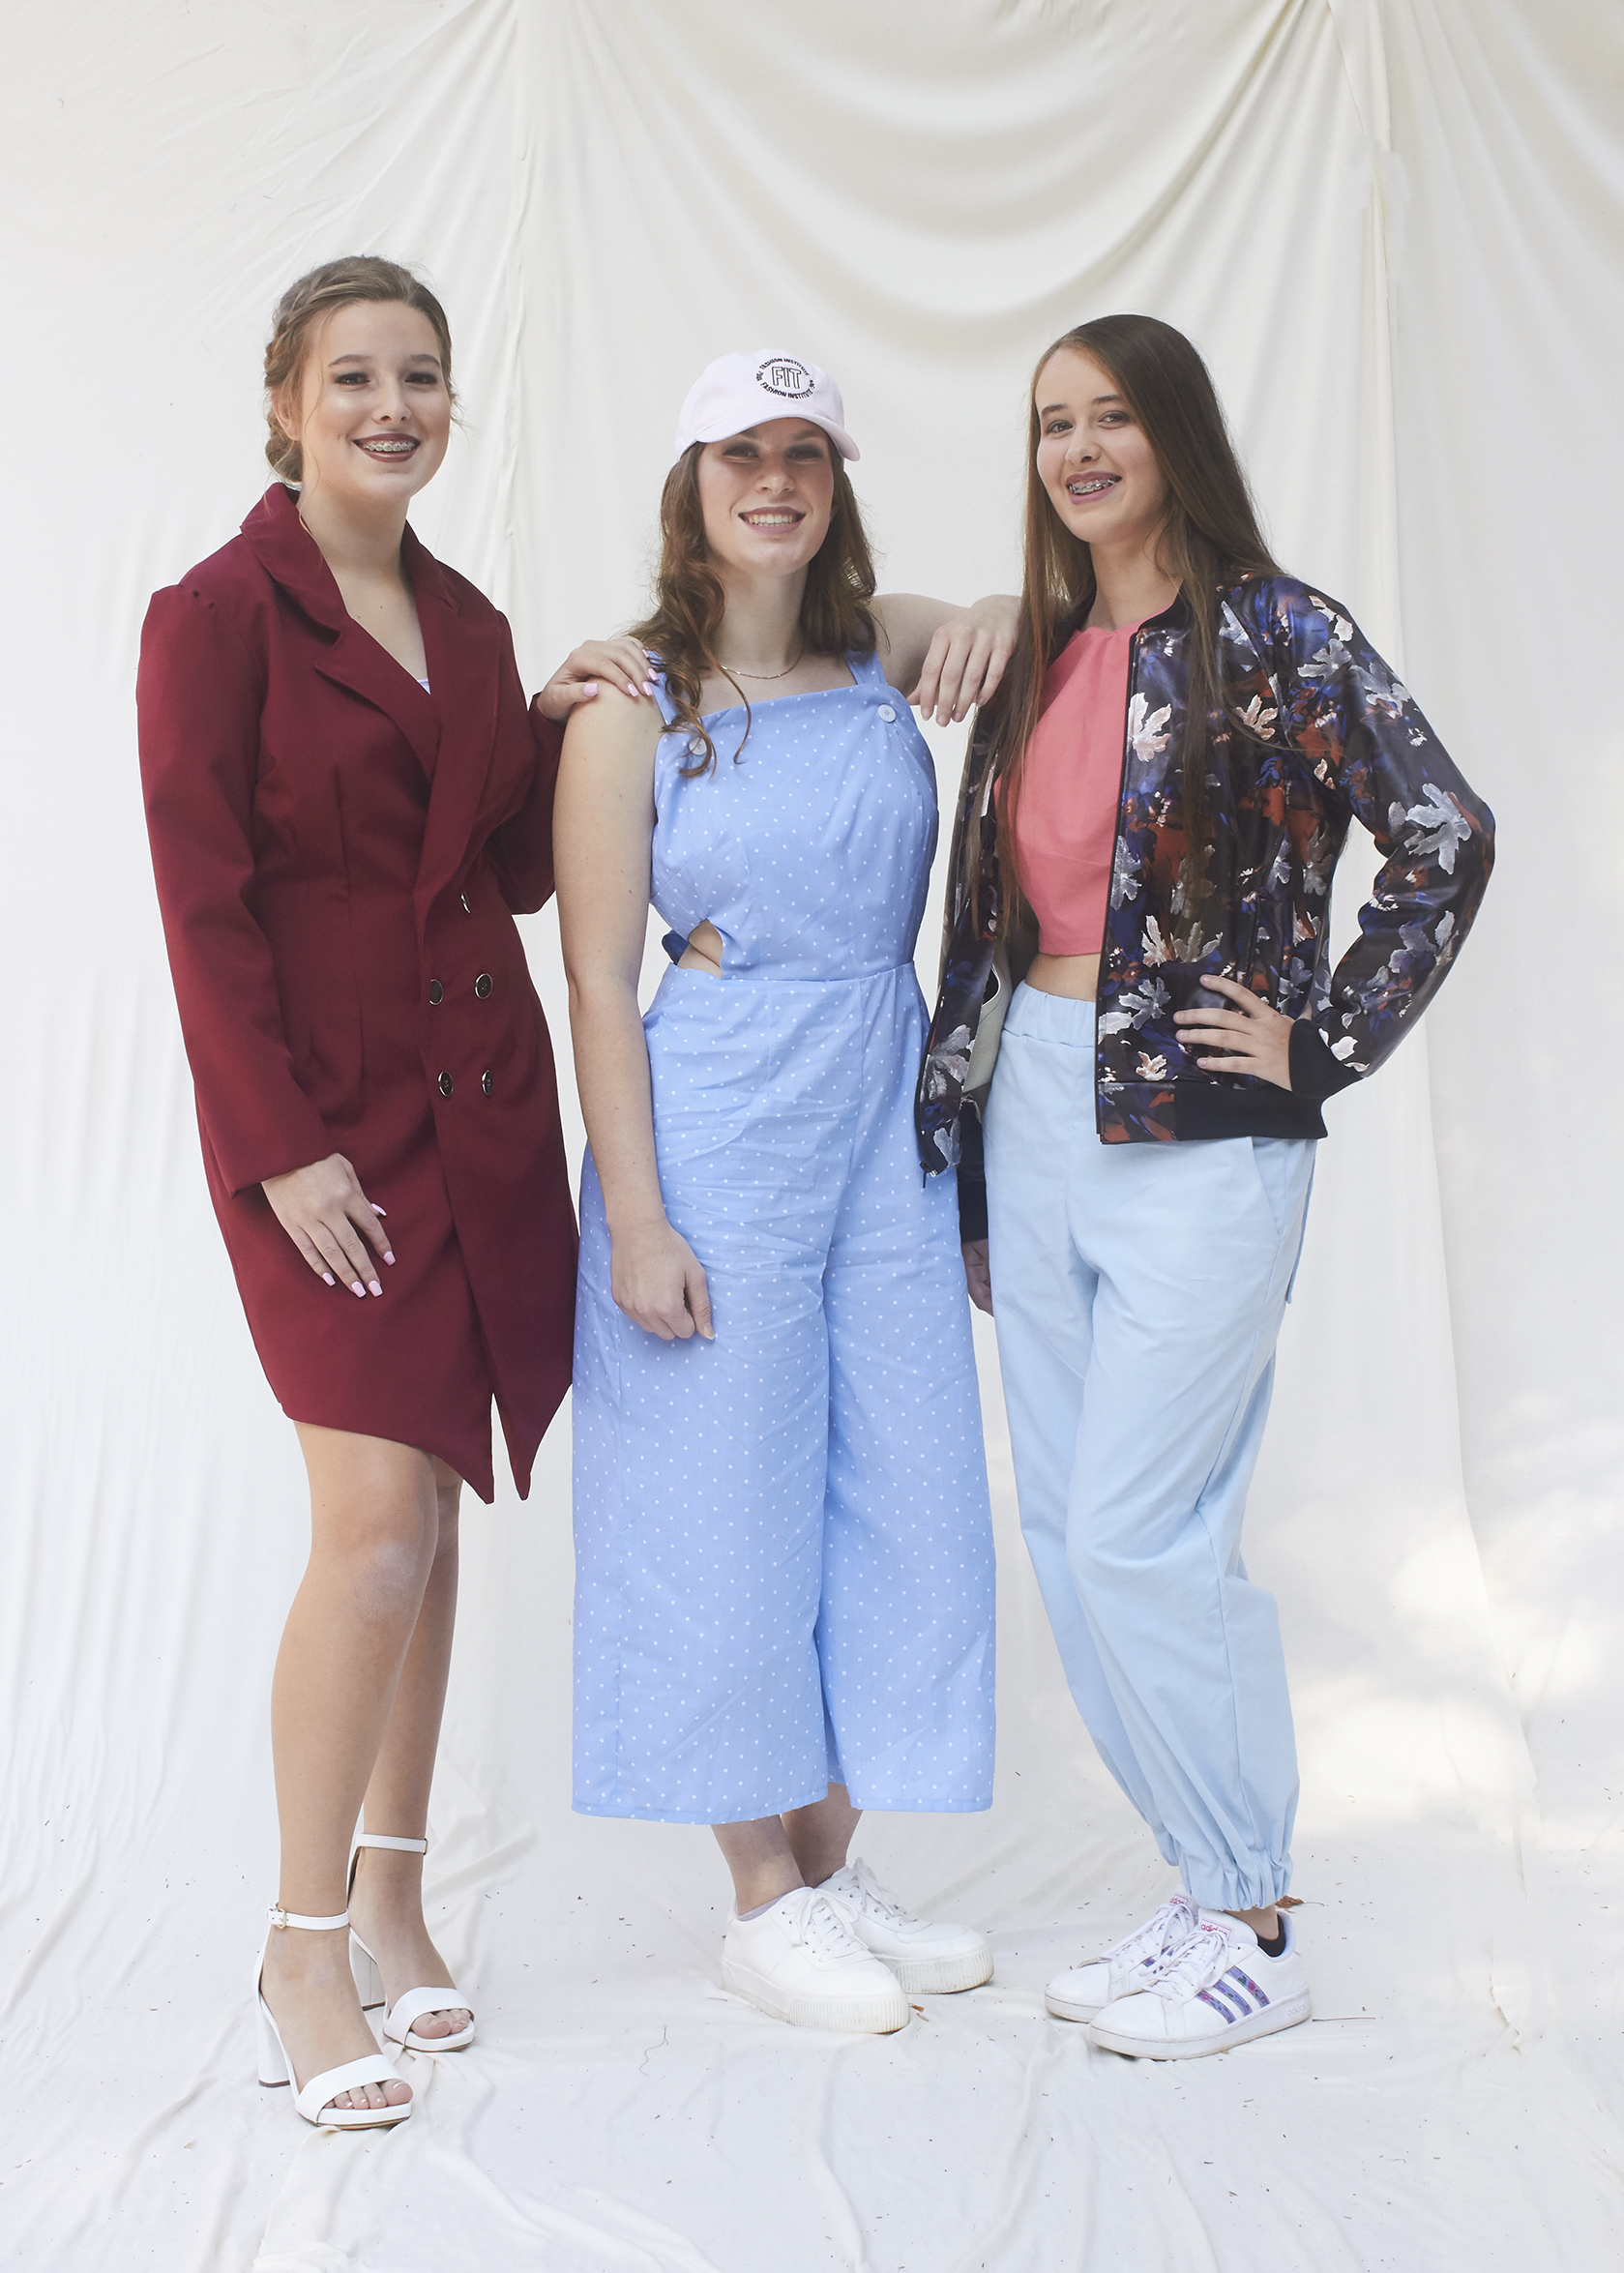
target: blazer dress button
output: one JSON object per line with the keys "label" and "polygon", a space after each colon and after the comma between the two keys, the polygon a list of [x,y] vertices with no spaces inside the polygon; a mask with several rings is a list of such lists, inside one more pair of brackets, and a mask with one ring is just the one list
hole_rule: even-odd
{"label": "blazer dress button", "polygon": [[492,1092],[492,1075],[487,1069],[482,1074],[481,1080],[482,1092],[488,1097]]}
{"label": "blazer dress button", "polygon": [[444,1071],[439,1075],[437,1085],[442,1096],[449,1098],[453,1093],[454,1084],[452,1076],[448,1071]]}
{"label": "blazer dress button", "polygon": [[466,913],[471,913],[471,905],[468,894],[464,892],[458,895],[460,907]]}
{"label": "blazer dress button", "polygon": [[492,981],[489,974],[482,973],[475,979],[474,991],[478,998],[484,999],[489,996],[492,990]]}
{"label": "blazer dress button", "polygon": [[428,1001],[431,1006],[437,1006],[442,1002],[444,989],[442,983],[437,980],[431,980],[428,987]]}

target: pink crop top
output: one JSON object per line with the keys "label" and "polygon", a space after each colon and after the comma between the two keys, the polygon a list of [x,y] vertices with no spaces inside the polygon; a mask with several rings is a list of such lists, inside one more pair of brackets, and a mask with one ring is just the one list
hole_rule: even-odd
{"label": "pink crop top", "polygon": [[1039,952],[1055,956],[1099,955],[1103,945],[1122,773],[1131,640],[1137,624],[1110,630],[1086,628],[1074,635],[1046,674],[1041,717],[1025,753],[1014,835],[1021,886],[1039,924]]}

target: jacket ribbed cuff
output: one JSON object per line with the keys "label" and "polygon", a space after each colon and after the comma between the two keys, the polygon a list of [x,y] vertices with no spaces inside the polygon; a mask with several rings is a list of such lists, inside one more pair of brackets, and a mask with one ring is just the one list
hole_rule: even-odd
{"label": "jacket ribbed cuff", "polygon": [[1289,1068],[1291,1094],[1314,1106],[1361,1078],[1358,1073],[1339,1061],[1317,1028],[1306,1018],[1294,1021],[1289,1039]]}
{"label": "jacket ribbed cuff", "polygon": [[960,1218],[960,1244],[986,1240],[989,1235],[987,1190],[984,1176],[978,1170],[967,1174],[961,1164],[959,1172],[958,1186]]}
{"label": "jacket ribbed cuff", "polygon": [[959,1127],[960,1156],[957,1175],[961,1244],[989,1238],[988,1201],[984,1159],[984,1133],[980,1113],[968,1107],[961,1111]]}

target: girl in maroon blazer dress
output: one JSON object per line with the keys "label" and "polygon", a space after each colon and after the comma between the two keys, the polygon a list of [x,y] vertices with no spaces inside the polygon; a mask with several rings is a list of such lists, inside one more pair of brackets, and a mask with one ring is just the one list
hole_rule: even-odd
{"label": "girl in maroon blazer dress", "polygon": [[284,1632],[272,1697],[282,1875],[256,1987],[262,2081],[293,2081],[300,2113],[346,2129],[398,2122],[410,2112],[410,2088],[375,2049],[361,2004],[382,2002],[386,2045],[450,2051],[472,2040],[472,2014],[427,1935],[420,1907],[423,1837],[453,1630],[458,1485],[492,1498],[490,1406],[495,1401],[519,1493],[570,1376],[576,1241],[548,1036],[514,920],[552,895],[550,815],[563,716],[613,651],[581,650],[527,711],[505,619],[471,584],[431,558],[405,524],[407,504],[443,459],[451,425],[450,340],[440,305],[405,269],[371,258],[332,263],[297,283],[281,303],[266,364],[275,483],[229,544],[152,601],[143,635],[138,698],[142,774],[159,897],[196,1099],[208,1183],[265,1373],[298,1430],[312,1487],[312,1556]]}

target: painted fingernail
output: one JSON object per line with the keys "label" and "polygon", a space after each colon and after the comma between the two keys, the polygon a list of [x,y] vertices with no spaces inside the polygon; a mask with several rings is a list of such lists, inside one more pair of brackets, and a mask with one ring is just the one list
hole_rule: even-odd
{"label": "painted fingernail", "polygon": [[374,1296],[381,1296],[382,1290],[381,1284],[375,1280],[369,1283],[370,1293]]}
{"label": "painted fingernail", "polygon": [[336,1281],[333,1275],[329,1271],[322,1274],[325,1283],[330,1286],[336,1285]]}
{"label": "painted fingernail", "polygon": [[656,696],[657,691],[652,679],[643,681],[643,691],[651,696]]}
{"label": "painted fingernail", "polygon": [[386,1251],[384,1258],[386,1264],[393,1265],[396,1259],[392,1252]]}
{"label": "painted fingernail", "polygon": [[366,1299],[365,1289],[359,1282],[352,1284],[352,1291],[360,1298],[364,1300]]}
{"label": "painted fingernail", "polygon": [[369,1203],[374,1213],[380,1217],[386,1217],[388,1212],[387,1209],[378,1203]]}
{"label": "painted fingernail", "polygon": [[597,682],[586,682],[582,691],[586,696],[595,696],[599,690]]}

